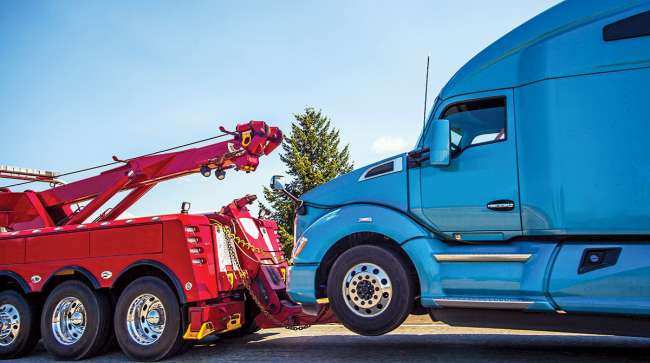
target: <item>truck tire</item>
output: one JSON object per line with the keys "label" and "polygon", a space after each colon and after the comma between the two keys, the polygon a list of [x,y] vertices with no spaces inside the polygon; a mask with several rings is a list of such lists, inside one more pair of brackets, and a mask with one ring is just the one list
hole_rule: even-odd
{"label": "truck tire", "polygon": [[34,303],[29,301],[21,294],[15,291],[0,291],[0,359],[11,359],[20,357],[29,353],[35,346],[39,338],[38,315],[38,311]]}
{"label": "truck tire", "polygon": [[341,323],[349,329],[359,334],[372,336],[381,335],[391,331],[399,326],[406,318],[413,309],[415,294],[414,283],[405,266],[405,262],[398,253],[386,248],[370,245],[361,245],[352,248],[342,254],[334,263],[329,273],[327,284],[327,292],[331,307]]}
{"label": "truck tire", "polygon": [[111,311],[108,295],[92,289],[82,282],[74,280],[64,282],[58,286],[49,294],[44,305],[41,320],[41,330],[43,343],[48,352],[63,360],[80,360],[98,354],[105,343],[110,338],[112,324]]}
{"label": "truck tire", "polygon": [[119,345],[123,352],[133,360],[142,361],[155,361],[163,359],[178,353],[183,346],[181,319],[181,309],[176,295],[166,282],[156,277],[149,276],[139,278],[128,285],[119,297],[114,318],[115,334]]}

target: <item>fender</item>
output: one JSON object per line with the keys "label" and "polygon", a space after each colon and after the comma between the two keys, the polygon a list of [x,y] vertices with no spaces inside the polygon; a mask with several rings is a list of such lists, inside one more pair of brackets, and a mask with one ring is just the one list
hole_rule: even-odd
{"label": "fender", "polygon": [[143,260],[134,263],[128,266],[119,273],[118,276],[114,279],[114,283],[120,280],[121,277],[132,269],[142,266],[152,267],[157,269],[161,271],[173,284],[179,299],[181,305],[187,303],[186,298],[184,290],[179,280],[176,276],[172,270],[165,265],[157,261],[151,260]]}
{"label": "fender", "polygon": [[16,273],[11,271],[0,271],[0,277],[8,277],[12,279],[18,283],[22,290],[25,294],[32,292],[30,287],[22,277]]}
{"label": "fender", "polygon": [[362,232],[371,232],[384,235],[394,240],[400,245],[411,239],[419,237],[429,237],[430,233],[406,214],[388,207],[374,204],[353,204],[337,208],[324,215],[306,229],[301,237],[307,239],[307,243],[302,251],[293,261],[297,264],[318,264],[330,248],[337,242],[350,234]]}
{"label": "fender", "polygon": [[101,287],[97,279],[91,272],[84,268],[80,266],[74,265],[69,265],[71,266],[66,266],[58,269],[51,273],[47,279],[42,286],[41,291],[45,290],[55,277],[59,274],[64,271],[71,270],[82,275],[90,282],[94,289],[100,289]]}

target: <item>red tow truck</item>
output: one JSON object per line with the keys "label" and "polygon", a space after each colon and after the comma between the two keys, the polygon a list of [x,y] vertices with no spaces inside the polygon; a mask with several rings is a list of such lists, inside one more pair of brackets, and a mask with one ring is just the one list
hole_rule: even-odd
{"label": "red tow truck", "polygon": [[[57,179],[57,173],[0,166],[0,177],[50,183],[51,188],[41,191],[12,192],[9,188],[0,188],[0,358],[12,358],[28,354],[40,337],[46,349],[59,359],[77,360],[100,354],[116,341],[127,356],[138,361],[156,361],[175,354],[188,342],[216,333],[226,337],[248,334],[262,328],[283,326],[298,329],[316,323],[332,322],[334,318],[325,305],[318,311],[307,314],[287,297],[285,286],[287,263],[279,245],[276,223],[252,217],[247,206],[257,199],[252,194],[235,200],[214,213],[188,214],[189,204],[183,203],[180,213],[127,219],[117,219],[157,183],[195,173],[210,176],[213,171],[218,179],[223,179],[226,170],[256,171],[260,157],[271,153],[282,141],[282,131],[259,120],[237,125],[235,132],[222,129],[227,140],[200,147],[121,160],[114,158],[121,165],[98,175],[66,184]],[[121,191],[130,191],[113,207],[98,213],[108,201]],[[83,208],[74,207],[83,202],[88,202]]]}

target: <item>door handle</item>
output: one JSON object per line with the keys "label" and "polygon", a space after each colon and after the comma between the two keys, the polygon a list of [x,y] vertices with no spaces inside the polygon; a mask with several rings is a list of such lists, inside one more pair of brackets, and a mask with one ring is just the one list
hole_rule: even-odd
{"label": "door handle", "polygon": [[493,200],[495,201],[488,202],[486,206],[488,209],[496,211],[510,211],[514,209],[515,205],[513,201],[511,200]]}

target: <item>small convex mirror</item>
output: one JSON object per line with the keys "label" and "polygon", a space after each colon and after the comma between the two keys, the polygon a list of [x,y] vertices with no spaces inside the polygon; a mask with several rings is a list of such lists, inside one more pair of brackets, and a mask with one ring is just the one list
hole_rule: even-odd
{"label": "small convex mirror", "polygon": [[450,125],[449,120],[441,119],[433,122],[431,130],[432,134],[430,145],[430,164],[436,166],[448,166],[450,162]]}
{"label": "small convex mirror", "polygon": [[284,176],[280,175],[273,175],[271,179],[270,184],[270,188],[275,191],[280,191],[285,190],[284,180]]}

